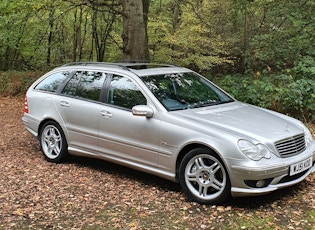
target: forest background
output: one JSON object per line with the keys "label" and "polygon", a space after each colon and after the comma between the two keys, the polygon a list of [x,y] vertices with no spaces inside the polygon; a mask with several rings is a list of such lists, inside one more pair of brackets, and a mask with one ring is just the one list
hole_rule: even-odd
{"label": "forest background", "polygon": [[171,63],[190,68],[201,73],[224,89],[239,100],[288,114],[307,122],[315,123],[315,25],[314,21],[315,5],[314,0],[143,0],[0,0],[0,95],[10,95],[23,94],[29,85],[44,72],[56,66],[70,62],[91,61],[107,62],[118,61],[148,61],[162,63]]}

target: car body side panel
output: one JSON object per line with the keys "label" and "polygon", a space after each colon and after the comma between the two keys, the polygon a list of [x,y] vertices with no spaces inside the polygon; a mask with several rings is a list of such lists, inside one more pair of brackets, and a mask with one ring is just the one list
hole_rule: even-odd
{"label": "car body side panel", "polygon": [[102,105],[100,115],[99,113],[100,124],[99,122],[100,150],[101,154],[108,154],[125,159],[146,165],[148,166],[157,167],[158,158],[160,133],[159,131],[160,121],[154,117],[149,118],[138,116],[134,116],[131,111],[106,105]]}
{"label": "car body side panel", "polygon": [[55,105],[64,123],[64,125],[69,135],[67,140],[70,147],[88,150],[89,151],[98,151],[98,124],[100,104],[98,103],[75,98],[69,97],[60,96],[55,99]]}
{"label": "car body side panel", "polygon": [[[54,101],[59,96],[52,93],[47,93],[39,91],[31,91],[30,89],[27,93],[28,103],[28,107],[29,113],[25,114],[23,120],[23,121],[25,125],[27,121],[27,123],[26,127],[32,130],[32,132],[36,137],[40,131],[39,127],[41,123],[42,122],[46,120],[54,120],[58,123],[63,127],[63,122],[61,117],[56,109]],[[64,128],[65,135],[67,136],[67,132]]]}

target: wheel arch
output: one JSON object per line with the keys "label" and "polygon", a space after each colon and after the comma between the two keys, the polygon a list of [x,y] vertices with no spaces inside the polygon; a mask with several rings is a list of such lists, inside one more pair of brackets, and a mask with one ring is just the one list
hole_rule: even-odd
{"label": "wheel arch", "polygon": [[[182,148],[177,157],[176,162],[176,170],[175,179],[177,183],[179,180],[179,168],[182,161],[185,155],[190,151],[197,148],[206,148],[215,156],[220,160],[226,169],[227,169],[224,159],[222,157],[214,148],[204,144],[198,143],[192,143]],[[228,171],[227,172],[228,174]]]}
{"label": "wheel arch", "polygon": [[64,134],[65,134],[65,138],[67,139],[66,133],[63,127],[59,122],[54,119],[50,118],[45,118],[47,119],[42,120],[39,125],[38,128],[37,132],[38,132],[37,138],[40,139],[40,133],[43,127],[46,123],[52,121],[50,122],[54,122],[56,123],[61,127]]}

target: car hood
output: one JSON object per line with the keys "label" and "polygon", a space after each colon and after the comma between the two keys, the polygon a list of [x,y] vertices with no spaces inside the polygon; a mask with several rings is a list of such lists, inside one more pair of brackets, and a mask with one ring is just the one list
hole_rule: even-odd
{"label": "car hood", "polygon": [[297,120],[278,113],[240,102],[229,103],[221,105],[202,108],[180,111],[180,116],[189,120],[202,128],[220,130],[240,138],[244,138],[252,140],[267,142],[273,142],[303,133],[303,129],[299,124]]}

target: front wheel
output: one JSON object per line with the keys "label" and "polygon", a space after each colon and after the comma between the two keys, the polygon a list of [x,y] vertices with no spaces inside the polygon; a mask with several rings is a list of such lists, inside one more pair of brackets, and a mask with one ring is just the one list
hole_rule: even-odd
{"label": "front wheel", "polygon": [[198,148],[190,151],[183,159],[180,165],[179,172],[179,179],[181,186],[183,190],[189,198],[201,204],[217,204],[221,203],[225,201],[229,198],[231,191],[231,187],[229,177],[227,172],[223,164],[219,158],[215,155],[210,152],[208,148]]}
{"label": "front wheel", "polygon": [[58,163],[62,162],[66,159],[68,155],[67,148],[67,144],[63,131],[59,125],[56,122],[52,121],[48,121],[48,122],[44,124],[40,132],[40,142],[42,151],[46,160],[50,162]]}

